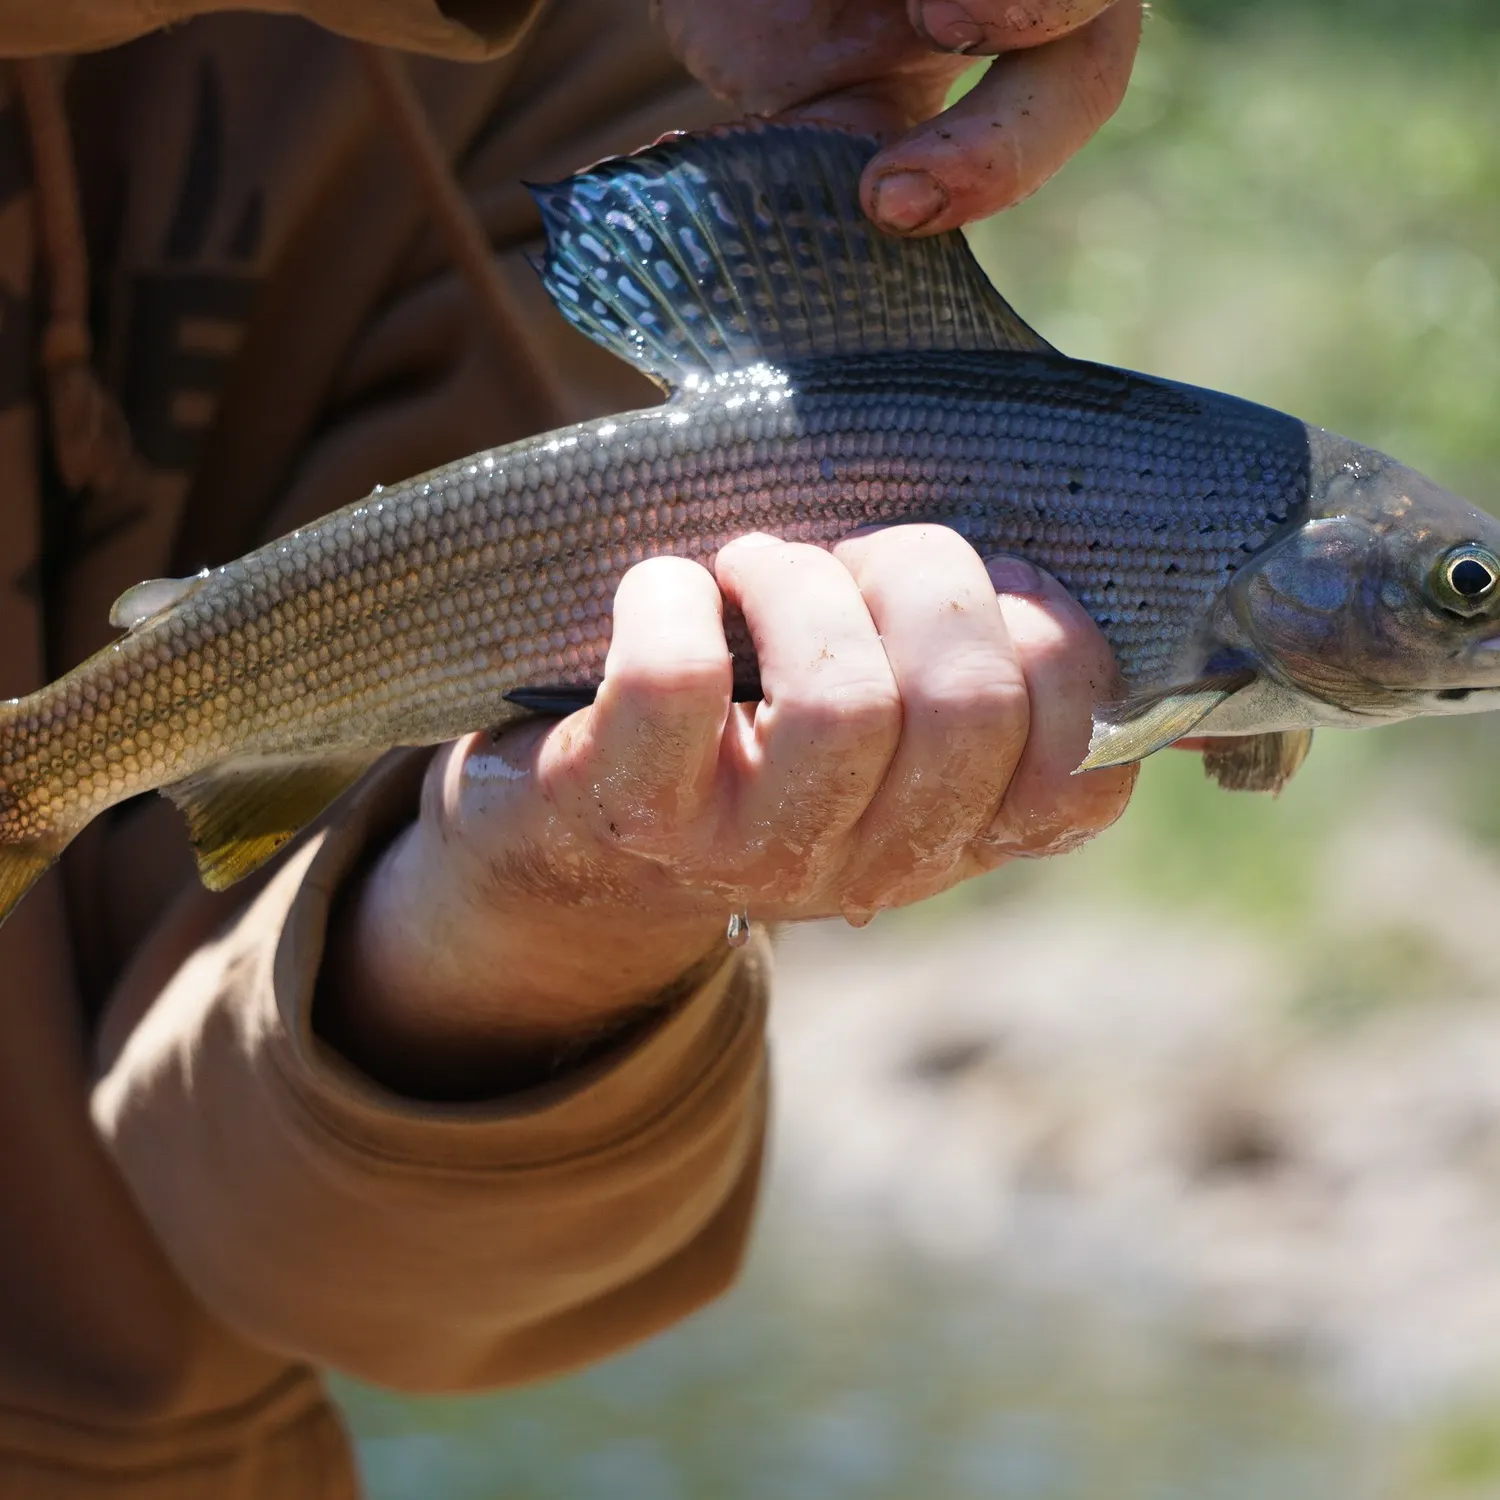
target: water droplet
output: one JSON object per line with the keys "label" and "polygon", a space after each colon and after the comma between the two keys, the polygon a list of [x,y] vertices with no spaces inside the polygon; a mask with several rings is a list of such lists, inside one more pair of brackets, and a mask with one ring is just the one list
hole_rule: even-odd
{"label": "water droplet", "polygon": [[726,943],[732,948],[743,947],[749,940],[751,929],[751,920],[748,911],[737,911],[729,917],[725,934]]}

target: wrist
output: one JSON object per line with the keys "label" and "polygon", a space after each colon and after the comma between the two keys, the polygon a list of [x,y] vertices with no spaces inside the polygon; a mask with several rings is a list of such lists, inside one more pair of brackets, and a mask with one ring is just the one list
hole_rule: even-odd
{"label": "wrist", "polygon": [[448,845],[424,819],[410,824],[346,890],[332,917],[319,999],[319,1032],[357,1066],[402,1092],[428,1097],[470,1097],[506,1091],[551,1076],[629,1028],[672,983],[709,957],[723,940],[722,917],[655,913],[599,894],[610,883],[593,881],[587,893],[565,891],[556,880],[501,881],[492,866]]}

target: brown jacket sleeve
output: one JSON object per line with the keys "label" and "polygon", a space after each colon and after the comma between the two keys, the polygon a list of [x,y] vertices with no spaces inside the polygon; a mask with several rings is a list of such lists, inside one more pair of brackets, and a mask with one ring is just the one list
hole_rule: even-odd
{"label": "brown jacket sleeve", "polygon": [[302,16],[336,32],[397,48],[460,60],[478,60],[499,55],[513,47],[538,7],[535,0],[44,0],[0,7],[0,57],[93,51],[126,42],[163,27],[216,11],[251,10]]}
{"label": "brown jacket sleeve", "polygon": [[618,1050],[544,1086],[481,1106],[431,1106],[391,1096],[320,1044],[312,1025],[313,993],[332,893],[364,851],[369,828],[389,820],[389,787],[377,784],[343,820],[302,847],[227,931],[189,956],[132,1033],[95,1091],[95,1122],[180,1272],[209,1308],[254,1344],[409,1390],[487,1386],[553,1374],[656,1331],[722,1290],[737,1269],[754,1200],[764,1125],[766,954],[761,944],[719,955],[662,999],[656,1021]]}

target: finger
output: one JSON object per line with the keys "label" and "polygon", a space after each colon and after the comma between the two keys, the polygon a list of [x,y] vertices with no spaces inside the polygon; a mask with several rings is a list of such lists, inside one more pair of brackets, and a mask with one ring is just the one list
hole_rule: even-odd
{"label": "finger", "polygon": [[875,155],[861,180],[862,201],[873,221],[894,233],[934,233],[982,218],[1031,194],[1056,171],[1108,120],[1124,95],[1139,39],[1142,0],[1120,0],[1088,24],[1050,44],[1001,57],[962,100]]}
{"label": "finger", "polygon": [[594,816],[617,838],[657,834],[691,818],[713,793],[721,738],[731,696],[731,662],[723,631],[721,597],[710,573],[697,562],[663,556],[637,564],[622,578],[614,602],[612,635],[603,680],[592,708],[557,727],[542,748],[543,771],[560,773],[588,793]]}
{"label": "finger", "polygon": [[776,114],[778,120],[819,124],[870,136],[884,144],[896,141],[917,122],[930,119],[941,111],[951,86],[970,66],[963,58],[935,53],[908,61],[886,73],[853,84],[805,98]]}
{"label": "finger", "polygon": [[912,26],[929,44],[941,50],[969,54],[992,54],[1046,44],[1087,24],[1108,7],[1112,0],[907,0]]}
{"label": "finger", "polygon": [[861,819],[851,864],[856,872],[842,892],[845,914],[870,914],[886,905],[914,873],[933,867],[950,868],[970,841],[990,827],[1026,743],[1029,714],[1027,687],[986,568],[973,548],[954,531],[940,526],[902,526],[843,543],[836,551],[858,583],[882,640],[903,703],[903,728],[897,752],[880,788]]}
{"label": "finger", "polygon": [[1135,780],[1134,766],[1074,774],[1089,746],[1093,705],[1117,693],[1117,672],[1107,643],[1087,614],[1048,576],[1034,569],[1035,585],[1022,589],[1012,581],[1000,598],[1000,607],[1028,685],[1031,707],[1030,734],[997,816],[981,843],[990,855],[1044,855],[1075,847],[1113,823],[1123,810]]}
{"label": "finger", "polygon": [[726,597],[743,611],[759,660],[762,700],[737,751],[744,784],[739,815],[746,830],[774,830],[777,840],[811,868],[859,817],[880,784],[897,746],[901,721],[900,701],[891,668],[858,586],[844,565],[822,549],[752,536],[730,544],[718,556],[715,569]]}

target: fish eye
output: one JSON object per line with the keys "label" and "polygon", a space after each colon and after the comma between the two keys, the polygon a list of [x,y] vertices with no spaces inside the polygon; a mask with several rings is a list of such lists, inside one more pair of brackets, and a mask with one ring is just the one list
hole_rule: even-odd
{"label": "fish eye", "polygon": [[1439,603],[1450,612],[1466,615],[1474,614],[1487,606],[1500,584],[1500,559],[1487,548],[1477,544],[1468,544],[1450,550],[1441,560],[1436,571],[1435,583]]}

